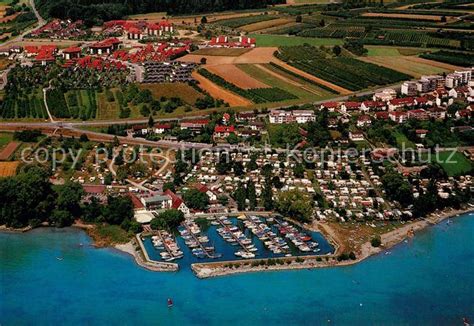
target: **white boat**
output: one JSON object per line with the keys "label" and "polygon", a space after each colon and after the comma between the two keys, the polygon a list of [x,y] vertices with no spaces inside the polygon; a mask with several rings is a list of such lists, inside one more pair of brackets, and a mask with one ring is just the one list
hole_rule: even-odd
{"label": "white boat", "polygon": [[245,252],[243,253],[242,253],[241,257],[247,259],[255,258],[255,254],[249,252]]}

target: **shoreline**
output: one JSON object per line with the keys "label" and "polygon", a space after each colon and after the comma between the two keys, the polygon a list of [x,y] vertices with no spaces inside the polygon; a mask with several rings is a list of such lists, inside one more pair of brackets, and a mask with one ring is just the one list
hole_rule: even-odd
{"label": "shoreline", "polygon": [[[196,276],[202,279],[236,274],[269,271],[310,269],[347,266],[357,264],[370,257],[392,248],[410,237],[409,233],[422,231],[428,227],[438,224],[447,219],[474,212],[474,206],[469,208],[456,210],[452,209],[431,214],[425,218],[408,223],[401,227],[381,235],[382,243],[381,247],[373,247],[369,241],[364,243],[361,247],[355,260],[338,261],[336,253],[332,255],[320,256],[302,256],[303,262],[296,262],[296,257],[283,257],[279,260],[287,261],[291,261],[290,265],[286,263],[280,265],[251,266],[252,262],[269,261],[266,259],[260,259],[231,261],[215,263],[201,263],[193,264],[191,267]],[[331,239],[336,242],[335,238]]]}
{"label": "shoreline", "polygon": [[[382,243],[380,247],[373,247],[369,241],[363,243],[357,251],[356,260],[337,260],[341,246],[336,237],[326,228],[316,228],[312,226],[304,226],[311,230],[319,232],[334,246],[335,250],[333,254],[314,256],[302,256],[282,257],[270,259],[265,258],[261,259],[241,260],[200,263],[191,264],[191,269],[198,278],[202,279],[236,274],[269,271],[294,270],[348,266],[359,263],[372,256],[394,247],[417,232],[424,230],[428,227],[438,224],[447,219],[474,212],[474,206],[463,209],[449,209],[431,214],[424,218],[408,223],[396,229],[381,235]],[[84,231],[91,237],[94,248],[111,248],[132,256],[137,265],[150,271],[157,272],[175,272],[179,270],[179,264],[150,260],[140,238],[140,233],[128,242],[121,244],[112,244],[104,245],[97,242],[90,232],[94,225],[75,223],[71,227]],[[27,233],[35,228],[27,227],[19,229],[8,228],[2,224],[0,231],[6,233]]]}

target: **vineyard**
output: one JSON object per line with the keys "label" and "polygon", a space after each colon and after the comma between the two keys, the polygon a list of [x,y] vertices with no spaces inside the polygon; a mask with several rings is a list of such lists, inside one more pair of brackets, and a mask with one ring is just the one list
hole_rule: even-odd
{"label": "vineyard", "polygon": [[235,18],[218,21],[216,23],[220,25],[232,28],[237,28],[246,25],[261,22],[275,19],[279,18],[278,16],[274,15],[258,15],[256,16],[252,16]]}
{"label": "vineyard", "polygon": [[438,51],[438,52],[423,54],[419,56],[426,59],[433,60],[450,64],[461,66],[469,67],[474,66],[474,56],[471,54],[455,52],[445,51]]}
{"label": "vineyard", "polygon": [[305,45],[294,47],[281,47],[277,57],[295,67],[308,73],[350,90],[355,91],[374,86],[390,84],[409,79],[411,79],[411,76],[386,68],[376,65],[370,63],[362,62],[356,59],[339,57],[330,57],[324,52],[319,50],[315,47]]}
{"label": "vineyard", "polygon": [[288,100],[297,99],[297,97],[284,90],[275,87],[271,88],[265,88],[243,89],[233,84],[228,82],[219,76],[212,73],[205,69],[199,69],[197,72],[214,83],[239,95],[245,98],[250,100],[255,103],[278,102]]}
{"label": "vineyard", "polygon": [[32,94],[25,96],[17,98],[8,95],[0,105],[0,118],[6,119],[25,118],[30,118],[47,119],[47,113],[44,104],[41,90],[37,90]]}
{"label": "vineyard", "polygon": [[298,33],[299,36],[308,37],[332,38],[360,37],[365,37],[366,35],[365,28],[360,26],[350,27],[346,27],[342,28],[334,26],[330,26],[323,28],[315,28],[304,30]]}

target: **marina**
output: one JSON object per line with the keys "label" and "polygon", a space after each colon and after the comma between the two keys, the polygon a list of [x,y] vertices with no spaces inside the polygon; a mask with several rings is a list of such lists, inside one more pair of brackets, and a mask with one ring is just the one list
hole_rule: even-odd
{"label": "marina", "polygon": [[[266,217],[244,214],[237,217],[221,216],[212,219],[198,218],[194,220],[187,220],[180,226],[175,234],[175,244],[183,254],[171,260],[179,264],[181,268],[188,268],[191,264],[213,262],[286,257],[290,256],[325,255],[331,254],[335,251],[332,246],[320,233],[303,230],[299,227],[276,217]],[[154,245],[153,236],[143,236],[144,247],[151,259],[159,261],[168,261],[160,255],[164,252],[169,253],[164,247],[158,247]],[[165,230],[159,233],[164,234]]]}

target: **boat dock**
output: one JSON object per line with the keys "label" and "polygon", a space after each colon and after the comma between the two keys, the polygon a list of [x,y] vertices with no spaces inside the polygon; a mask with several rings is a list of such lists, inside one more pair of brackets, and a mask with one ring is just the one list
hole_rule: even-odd
{"label": "boat dock", "polygon": [[[243,244],[239,238],[234,234],[234,232],[229,231],[229,232],[234,240],[244,249],[246,253],[251,254],[250,249],[249,251],[245,244]],[[217,220],[224,229],[229,227],[226,225],[222,220],[218,218]]]}
{"label": "boat dock", "polygon": [[[171,258],[169,259],[174,259],[181,258],[182,256],[182,252],[179,251],[179,247],[174,249],[170,247],[169,239],[168,242],[166,238],[166,237],[163,236],[162,231],[158,230],[154,231],[159,238],[159,239],[162,243],[164,248]],[[174,244],[176,247],[177,245],[175,241],[174,241],[171,243]]]}
{"label": "boat dock", "polygon": [[188,223],[187,224],[185,220],[182,224],[185,228],[189,234],[193,239],[196,242],[207,257],[213,259],[218,257],[211,254],[209,252],[203,244],[199,241],[199,237],[194,234],[191,229]]}

